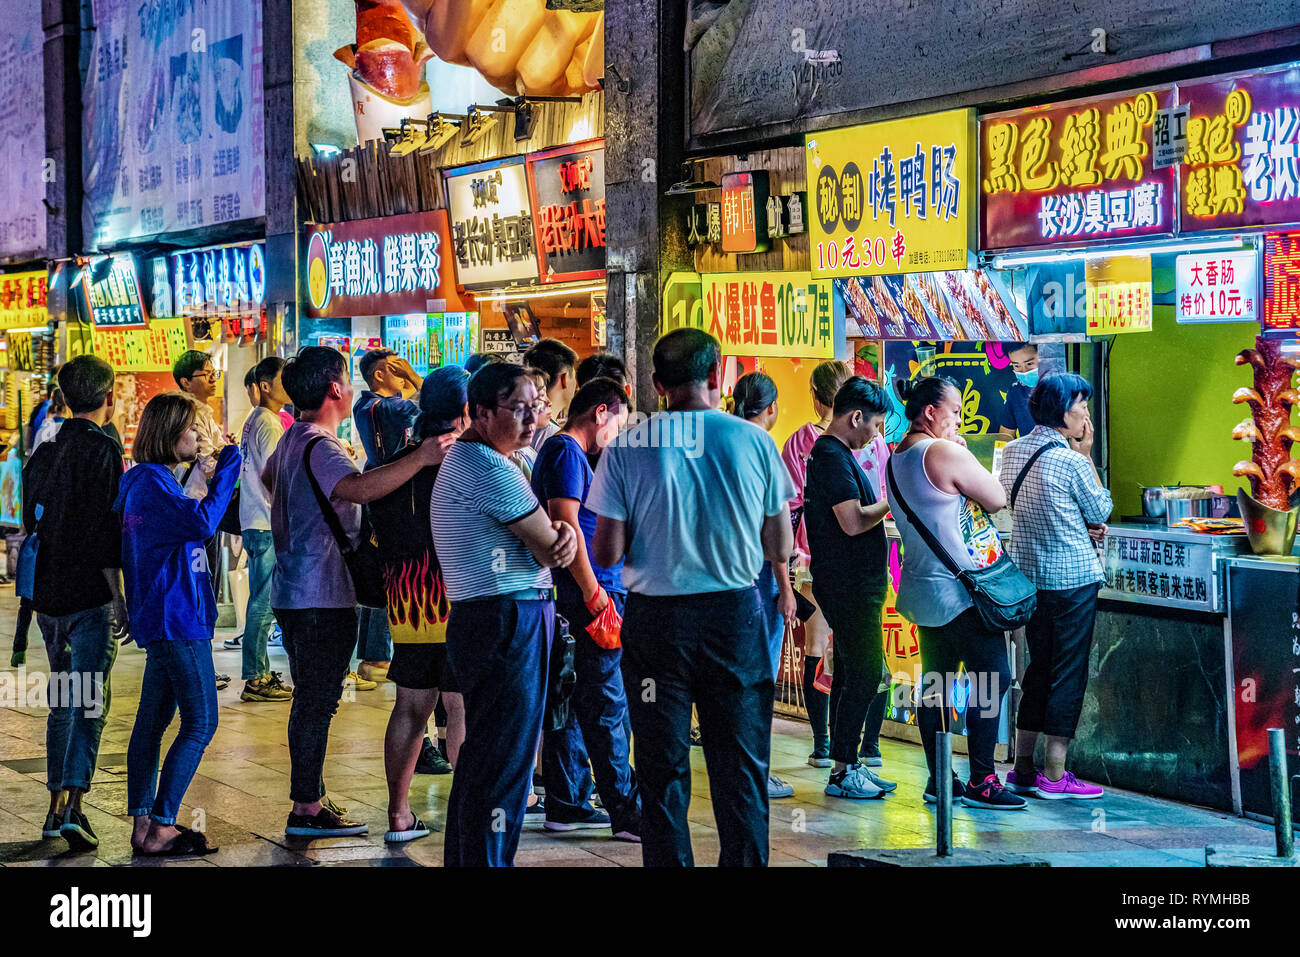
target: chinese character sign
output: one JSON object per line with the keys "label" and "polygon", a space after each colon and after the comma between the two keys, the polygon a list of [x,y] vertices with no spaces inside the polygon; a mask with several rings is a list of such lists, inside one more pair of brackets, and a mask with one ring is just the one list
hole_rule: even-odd
{"label": "chinese character sign", "polygon": [[[507,159],[444,171],[452,244],[451,251],[459,284],[466,287],[503,285],[513,282],[536,283],[539,277],[537,245],[524,158]],[[578,231],[582,233],[581,242],[594,244],[588,231],[598,229],[603,244],[604,215],[602,206],[598,213],[593,204],[590,225],[586,220],[569,222],[567,215],[556,226],[553,238],[558,252],[571,240],[576,244]],[[587,215],[586,206],[578,205],[583,217]]]}
{"label": "chinese character sign", "polygon": [[1166,606],[1212,611],[1217,610],[1218,602],[1212,547],[1208,544],[1194,544],[1113,534],[1107,534],[1104,547],[1102,597],[1130,601],[1155,601]]}
{"label": "chinese character sign", "polygon": [[805,152],[810,208],[807,212],[813,276],[820,277],[888,274],[965,269],[972,244],[975,201],[975,127],[973,110],[953,111],[805,135]]}
{"label": "chinese character sign", "polygon": [[1086,327],[1088,335],[1096,336],[1151,331],[1153,314],[1151,267],[1150,256],[1112,256],[1098,259],[1090,259],[1085,262]]}
{"label": "chinese character sign", "polygon": [[98,328],[146,328],[148,317],[143,304],[138,283],[134,258],[128,254],[116,254],[93,262],[82,270],[80,285],[84,302],[93,323]]}
{"label": "chinese character sign", "polygon": [[1175,229],[1175,167],[1155,168],[1152,147],[1158,112],[1174,105],[1174,88],[994,115],[980,121],[981,174],[981,249],[1037,246],[1169,233]]}
{"label": "chinese character sign", "polygon": [[832,281],[814,279],[809,273],[789,272],[742,272],[702,275],[703,328],[720,341],[726,355],[765,357],[832,358],[843,333],[836,336]]}
{"label": "chinese character sign", "polygon": [[1260,260],[1257,251],[1249,251],[1179,255],[1176,260],[1175,312],[1178,323],[1221,322],[1254,322],[1258,317]]}
{"label": "chinese character sign", "polygon": [[184,318],[164,318],[151,320],[147,328],[122,330],[94,328],[92,346],[94,354],[106,360],[118,372],[142,372],[155,373],[170,372],[175,361],[189,348]]}
{"label": "chinese character sign", "polygon": [[49,321],[47,309],[47,271],[32,271],[0,274],[0,330],[42,325]]}
{"label": "chinese character sign", "polygon": [[530,155],[527,160],[528,181],[534,214],[533,223],[541,281],[545,283],[578,280],[603,279],[605,275],[606,223],[603,139],[591,142]]}
{"label": "chinese character sign", "polygon": [[1300,66],[1255,75],[1232,77],[1179,85],[1179,98],[1190,105],[1187,149],[1183,160],[1181,232],[1300,222]]}
{"label": "chinese character sign", "polygon": [[170,256],[169,283],[172,294],[173,315],[181,316],[216,316],[260,311],[265,299],[266,270],[263,244],[257,243],[191,251]]}
{"label": "chinese character sign", "polygon": [[722,178],[722,252],[727,253],[749,253],[766,251],[770,246],[768,234],[769,201],[780,197],[769,197],[769,177],[767,171],[727,173]]}
{"label": "chinese character sign", "polygon": [[[445,210],[309,227],[305,259],[306,312],[311,317],[349,317],[359,315],[391,315],[435,311],[428,305],[431,298],[448,301],[436,311],[462,308],[453,277],[451,247]],[[202,283],[202,274],[187,278],[188,282]]]}
{"label": "chinese character sign", "polygon": [[1264,330],[1300,330],[1300,232],[1266,234],[1264,242],[1264,288],[1263,292],[1264,306],[1262,325]]}

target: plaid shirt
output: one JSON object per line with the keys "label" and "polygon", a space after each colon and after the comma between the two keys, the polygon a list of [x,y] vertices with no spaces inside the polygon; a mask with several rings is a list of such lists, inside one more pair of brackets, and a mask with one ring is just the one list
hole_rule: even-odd
{"label": "plaid shirt", "polygon": [[1041,590],[1067,590],[1103,580],[1102,569],[1086,525],[1104,522],[1113,509],[1110,493],[1096,483],[1088,459],[1071,449],[1058,431],[1041,425],[1025,436],[1012,442],[1004,449],[999,478],[1010,502],[1011,488],[1034,452],[1045,445],[1059,446],[1039,456],[1020,487],[1013,513],[1013,532],[1007,551],[1026,576]]}

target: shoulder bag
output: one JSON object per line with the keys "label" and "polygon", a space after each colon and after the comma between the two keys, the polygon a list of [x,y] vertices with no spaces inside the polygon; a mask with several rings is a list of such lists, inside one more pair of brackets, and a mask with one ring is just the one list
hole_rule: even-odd
{"label": "shoulder bag", "polygon": [[358,544],[354,545],[345,533],[338,517],[322,490],[311,468],[310,455],[317,443],[324,441],[324,437],[318,435],[307,443],[303,460],[305,469],[323,518],[330,530],[345,562],[355,590],[357,603],[364,606],[379,609],[386,609],[386,593],[381,562],[367,514],[363,508]]}
{"label": "shoulder bag", "polygon": [[1036,609],[1036,588],[1005,552],[989,567],[981,569],[964,569],[959,566],[926,525],[920,521],[907,503],[895,478],[892,455],[887,467],[889,482],[898,504],[912,526],[944,565],[967,590],[982,621],[989,630],[997,632],[1012,630],[1026,625]]}

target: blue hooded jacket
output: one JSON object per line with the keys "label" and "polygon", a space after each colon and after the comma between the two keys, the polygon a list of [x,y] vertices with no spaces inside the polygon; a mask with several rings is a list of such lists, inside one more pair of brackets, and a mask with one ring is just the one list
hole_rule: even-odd
{"label": "blue hooded jacket", "polygon": [[114,510],[122,514],[122,567],[132,635],[138,646],[145,647],[159,640],[211,640],[217,616],[216,602],[209,574],[205,544],[215,533],[232,496],[240,474],[241,458],[237,447],[230,445],[221,449],[207,496],[201,502],[187,497],[171,471],[162,465],[140,464],[127,471],[121,480]]}

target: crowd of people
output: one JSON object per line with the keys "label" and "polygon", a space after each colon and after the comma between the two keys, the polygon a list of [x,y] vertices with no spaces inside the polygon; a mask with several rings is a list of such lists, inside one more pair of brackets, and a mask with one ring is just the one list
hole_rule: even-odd
{"label": "crowd of people", "polygon": [[[52,699],[47,738],[49,811],[42,834],[88,849],[98,841],[80,805],[93,777],[120,634],[148,656],[128,754],[128,810],[139,855],[212,854],[207,836],[178,822],[182,800],[218,727],[218,691],[227,680],[212,665],[219,532],[239,530],[250,590],[241,637],[243,702],[289,704],[289,837],[341,837],[368,830],[331,799],[323,775],[331,724],[346,688],[397,687],[382,747],[389,792],[387,843],[400,844],[431,833],[408,797],[415,773],[454,773],[443,831],[448,866],[510,865],[530,814],[547,830],[608,829],[613,839],[640,843],[646,866],[692,865],[689,819],[692,744],[703,747],[723,865],[765,865],[770,801],[795,792],[769,768],[774,694],[789,627],[804,622],[803,691],[811,726],[810,766],[829,769],[824,793],[841,800],[881,799],[899,786],[881,776],[880,727],[890,705],[880,629],[889,571],[886,519],[893,517],[905,552],[896,606],[919,629],[921,672],[912,700],[930,774],[922,796],[935,801],[935,733],[948,726],[961,673],[971,689],[965,709],[970,774],[953,780],[953,796],[971,808],[1021,810],[1026,798],[1097,798],[1102,792],[1065,769],[1082,702],[1101,570],[1095,551],[1112,503],[1092,464],[1088,382],[1068,373],[1025,384],[1033,427],[1008,445],[996,477],[964,445],[959,389],[943,376],[894,382],[908,429],[892,450],[882,434],[891,396],[838,360],[819,363],[809,379],[814,418],[778,448],[770,434],[781,410],[775,382],[760,371],[741,376],[725,404],[720,343],[700,329],[667,333],[654,346],[651,372],[661,411],[633,422],[630,383],[621,360],[605,353],[581,360],[560,341],[541,339],[518,366],[480,355],[422,376],[389,349],[370,350],[358,365],[367,389],[355,397],[347,357],[325,346],[259,362],[244,381],[253,407],[236,438],[220,433],[208,404],[220,378],[206,353],[186,352],[173,369],[178,390],[151,398],[138,425],[127,472],[120,445],[103,430],[114,414],[114,370],[94,355],[73,358],[57,372],[62,423],[33,452],[24,473],[32,609],[55,676],[77,675],[102,708]],[[1004,552],[990,515],[1013,503],[1010,555],[1038,589],[1015,737],[1015,766],[1002,784],[993,760],[1010,680],[1006,636],[985,624],[957,572],[991,566]],[[278,629],[293,687],[269,666],[268,642]],[[361,464],[338,434],[349,418],[365,454]],[[161,740],[178,711],[180,730],[160,765]],[[1017,368],[1037,360],[1020,346]]]}

